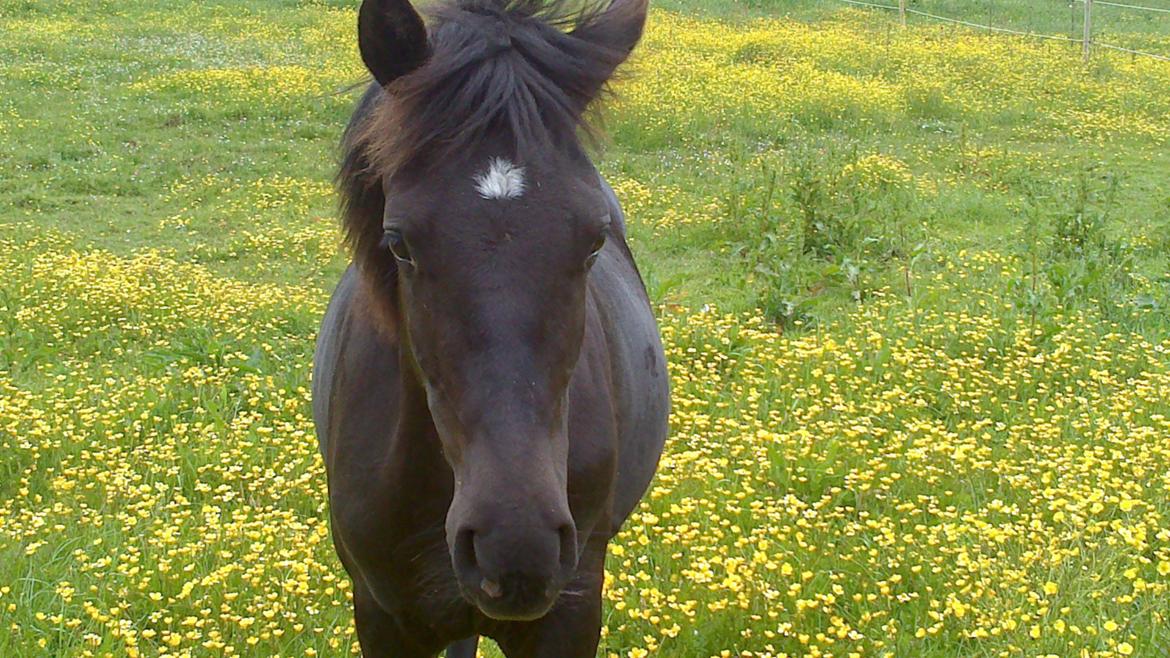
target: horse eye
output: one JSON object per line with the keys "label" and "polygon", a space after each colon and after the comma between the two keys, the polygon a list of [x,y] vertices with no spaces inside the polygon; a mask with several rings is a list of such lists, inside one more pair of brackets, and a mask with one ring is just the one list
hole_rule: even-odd
{"label": "horse eye", "polygon": [[586,266],[592,266],[606,242],[606,236],[603,232],[597,239],[591,247],[591,251],[586,261]]}
{"label": "horse eye", "polygon": [[413,260],[403,235],[398,229],[385,229],[381,244],[382,247],[389,250],[397,260],[404,263],[413,264]]}

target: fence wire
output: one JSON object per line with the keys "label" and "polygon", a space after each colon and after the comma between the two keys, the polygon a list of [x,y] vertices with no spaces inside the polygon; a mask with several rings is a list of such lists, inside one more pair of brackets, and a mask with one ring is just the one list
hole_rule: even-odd
{"label": "fence wire", "polygon": [[1137,56],[1149,57],[1158,60],[1170,62],[1170,56],[1167,56],[1123,47],[1107,43],[1093,41],[1093,46],[1105,48],[1127,53]]}
{"label": "fence wire", "polygon": [[893,10],[897,10],[900,9],[896,6],[884,4],[878,4],[856,0],[839,0],[842,2],[849,4],[860,6]]}
{"label": "fence wire", "polygon": [[[1128,9],[1133,10],[1145,11],[1170,14],[1170,9],[1113,2],[1105,0],[1094,0],[1094,5],[1099,6],[1108,6]],[[1076,2],[1083,4],[1086,0],[1073,0]]]}
{"label": "fence wire", "polygon": [[[978,23],[932,13],[909,7],[869,2],[862,0],[837,0],[846,4],[879,9],[897,11],[920,16],[934,20],[995,32],[1055,41],[1084,44],[1086,40],[1066,36],[1018,30]],[[1103,48],[1162,61],[1170,62],[1170,56],[1143,51],[1098,41],[1090,38],[1087,46]],[[1103,0],[1094,0],[1094,5],[1102,5],[1136,10],[1170,14],[1170,9],[1120,3]],[[1087,0],[1073,0],[1082,4]]]}
{"label": "fence wire", "polygon": [[938,15],[923,11],[907,7],[905,10],[907,14],[912,14],[930,18],[936,20],[992,31],[1036,38],[1079,43],[1082,40],[1073,38],[1063,35],[1055,35],[1017,30],[971,22],[959,19]]}

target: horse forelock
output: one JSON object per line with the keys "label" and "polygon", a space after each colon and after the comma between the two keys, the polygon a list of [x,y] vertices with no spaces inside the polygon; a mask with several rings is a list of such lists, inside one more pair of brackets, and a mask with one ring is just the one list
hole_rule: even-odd
{"label": "horse forelock", "polygon": [[467,152],[486,137],[511,139],[516,154],[539,148],[577,146],[582,135],[595,135],[584,116],[586,108],[603,90],[610,75],[627,53],[581,37],[579,29],[595,23],[607,5],[583,5],[562,0],[547,3],[530,0],[452,0],[440,3],[429,12],[429,56],[419,68],[392,83],[363,126],[362,140],[370,166],[379,175],[390,175],[409,163],[421,167]]}

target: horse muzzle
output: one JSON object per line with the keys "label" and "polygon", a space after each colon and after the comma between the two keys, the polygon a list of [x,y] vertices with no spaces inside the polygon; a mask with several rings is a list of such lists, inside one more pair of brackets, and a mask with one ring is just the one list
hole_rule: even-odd
{"label": "horse muzzle", "polygon": [[452,548],[452,562],[463,596],[487,616],[494,619],[514,621],[530,621],[544,616],[554,605],[566,583],[572,578],[577,566],[577,533],[568,514],[564,522],[548,527],[518,526],[500,526],[480,531],[465,526],[457,531]]}

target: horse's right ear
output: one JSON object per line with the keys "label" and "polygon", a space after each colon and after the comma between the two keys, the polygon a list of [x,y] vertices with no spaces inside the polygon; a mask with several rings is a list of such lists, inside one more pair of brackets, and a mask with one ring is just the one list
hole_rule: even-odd
{"label": "horse's right ear", "polygon": [[358,39],[361,56],[366,66],[381,86],[385,87],[398,78],[416,69],[424,63],[429,53],[426,29],[421,17],[408,0],[363,0],[358,17]]}

